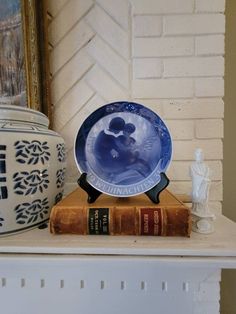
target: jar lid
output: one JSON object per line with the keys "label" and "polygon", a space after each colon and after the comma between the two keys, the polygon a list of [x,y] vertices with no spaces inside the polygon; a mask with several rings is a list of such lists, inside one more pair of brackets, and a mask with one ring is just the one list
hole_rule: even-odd
{"label": "jar lid", "polygon": [[48,117],[44,114],[40,112],[26,107],[22,107],[13,105],[0,105],[0,120],[10,120],[34,123],[42,125],[48,127],[49,123],[49,121]]}

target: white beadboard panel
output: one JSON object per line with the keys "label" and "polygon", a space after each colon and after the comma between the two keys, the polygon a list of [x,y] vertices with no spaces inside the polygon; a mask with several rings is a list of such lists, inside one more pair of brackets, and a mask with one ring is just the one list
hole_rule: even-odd
{"label": "white beadboard panel", "polygon": [[[217,286],[214,282],[202,282],[199,284],[200,288],[200,292],[196,298],[196,300],[203,302],[209,302],[214,301],[218,303],[218,302],[220,298],[220,289],[219,282]],[[218,311],[219,309],[219,303],[218,305]]]}
{"label": "white beadboard panel", "polygon": [[204,302],[200,301],[202,302],[197,302],[196,306],[194,308],[193,314],[200,314],[204,313],[211,314],[220,314],[220,305],[219,301],[211,302],[213,301],[208,302]]}
{"label": "white beadboard panel", "polygon": [[222,151],[224,104],[222,99],[224,95],[224,33],[225,29],[224,0],[181,0],[177,1],[165,0],[48,0],[48,10],[51,17],[49,26],[50,58],[52,101],[54,113],[54,127],[65,139],[68,151],[67,184],[75,187],[78,176],[78,171],[74,159],[74,138],[85,118],[96,109],[109,102],[121,100],[129,100],[144,104],[163,118],[171,133],[173,141],[173,159],[168,172],[174,190],[185,194],[191,192],[191,181],[189,175],[189,167],[194,158],[194,150],[200,146],[204,151],[206,161],[211,170],[212,185],[210,197],[216,211],[221,212],[222,186]]}
{"label": "white beadboard panel", "polygon": [[[55,255],[43,254],[38,257],[29,254],[7,255],[2,254],[0,264],[3,274],[1,285],[1,302],[2,308],[7,309],[7,314],[23,313],[28,314],[42,314],[42,305],[46,304],[43,313],[73,314],[78,313],[89,314],[96,313],[110,314],[112,307],[112,314],[128,313],[133,314],[144,314],[148,308],[151,313],[156,313],[156,308],[161,309],[160,313],[171,314],[178,308],[179,313],[215,314],[219,313],[220,288],[219,284],[222,262],[213,268],[214,258],[202,261],[204,258],[180,257],[152,257],[148,256],[150,240],[138,245],[144,248],[146,255],[136,257],[117,255],[109,256],[105,254],[108,250],[99,237],[97,241],[100,245],[97,250],[105,252],[103,257],[93,254]],[[41,231],[41,234],[32,233],[25,238],[25,243],[40,241],[45,245],[41,238],[48,239],[46,243],[50,241],[51,247],[43,250],[51,253],[50,250],[55,251],[53,246],[54,242],[63,250],[66,246],[65,242],[71,242],[71,247],[82,247],[81,242],[86,246],[89,241],[77,236],[77,242],[73,238],[69,241],[62,235],[55,239],[51,239],[49,233]],[[128,237],[119,239],[120,244],[107,243],[113,249],[117,251],[129,242],[134,241],[134,237]],[[199,246],[199,242],[204,241],[205,237],[201,235],[192,235]],[[181,239],[182,245],[186,247],[190,246],[190,239]],[[173,252],[173,245],[177,240],[169,240]],[[153,238],[153,242],[162,242],[162,240]],[[14,303],[9,301],[14,296]],[[92,246],[97,247],[95,240]],[[16,304],[20,311],[16,312]],[[23,242],[20,238],[19,245]],[[111,238],[115,242],[115,236]],[[74,250],[69,248],[70,252]],[[105,250],[100,247],[104,246]]]}

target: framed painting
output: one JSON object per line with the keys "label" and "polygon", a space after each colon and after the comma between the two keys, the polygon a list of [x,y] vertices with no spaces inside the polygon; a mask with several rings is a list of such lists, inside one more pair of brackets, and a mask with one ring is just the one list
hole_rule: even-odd
{"label": "framed painting", "polygon": [[35,0],[14,0],[8,1],[4,0],[0,0],[0,103],[16,105],[27,107],[40,111],[51,117],[50,104],[49,81],[49,75],[47,36],[47,23],[46,4],[45,0],[41,1]]}

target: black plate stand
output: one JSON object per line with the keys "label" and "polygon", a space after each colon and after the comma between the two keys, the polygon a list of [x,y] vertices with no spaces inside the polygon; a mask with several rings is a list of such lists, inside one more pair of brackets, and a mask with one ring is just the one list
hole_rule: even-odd
{"label": "black plate stand", "polygon": [[[151,189],[144,193],[149,197],[149,198],[152,202],[157,204],[160,202],[159,197],[160,193],[168,186],[169,182],[169,180],[165,173],[161,173],[161,179],[159,183]],[[90,185],[87,181],[87,173],[82,173],[77,182],[80,187],[87,192],[88,196],[88,200],[87,198],[88,203],[94,203],[97,199],[102,193]]]}

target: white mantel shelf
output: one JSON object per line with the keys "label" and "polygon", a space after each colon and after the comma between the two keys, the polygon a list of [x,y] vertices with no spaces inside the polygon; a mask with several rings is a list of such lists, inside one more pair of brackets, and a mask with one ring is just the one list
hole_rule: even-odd
{"label": "white mantel shelf", "polygon": [[91,314],[97,313],[110,314],[128,313],[133,314],[142,314],[148,311],[154,313],[163,313],[170,314],[176,312],[186,314],[219,314],[220,286],[221,268],[236,268],[236,224],[223,216],[219,216],[215,222],[215,232],[209,235],[204,235],[192,233],[190,238],[174,237],[93,236],[63,235],[51,235],[48,228],[43,230],[35,229],[19,234],[0,238],[0,296],[1,308],[9,314],[39,314],[43,313],[72,314],[76,313]]}
{"label": "white mantel shelf", "polygon": [[199,234],[192,232],[190,238],[176,237],[146,237],[124,236],[89,236],[67,235],[51,235],[48,228],[43,230],[35,229],[19,234],[6,237],[0,239],[0,254],[4,253],[15,254],[36,254],[97,255],[108,255],[137,256],[149,256],[167,259],[175,257],[181,258],[182,263],[193,258],[208,262],[220,263],[221,267],[236,268],[236,223],[223,216],[218,216],[215,222],[215,232],[208,235]]}

